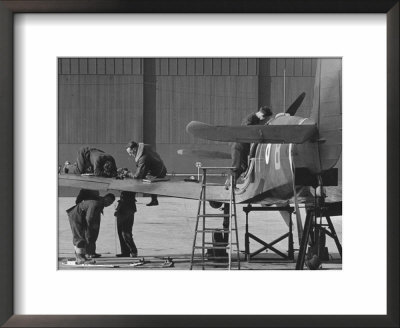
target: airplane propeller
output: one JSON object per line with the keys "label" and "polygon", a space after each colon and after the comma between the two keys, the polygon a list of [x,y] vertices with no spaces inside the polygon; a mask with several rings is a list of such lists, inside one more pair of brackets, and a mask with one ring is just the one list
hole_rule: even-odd
{"label": "airplane propeller", "polygon": [[306,93],[304,92],[300,94],[294,102],[290,105],[286,111],[287,114],[290,114],[290,116],[294,116],[298,109],[302,103],[306,95]]}
{"label": "airplane propeller", "polygon": [[180,149],[176,151],[179,155],[190,156],[195,156],[199,158],[224,159],[231,159],[231,155],[232,154],[219,151],[212,151],[196,149]]}

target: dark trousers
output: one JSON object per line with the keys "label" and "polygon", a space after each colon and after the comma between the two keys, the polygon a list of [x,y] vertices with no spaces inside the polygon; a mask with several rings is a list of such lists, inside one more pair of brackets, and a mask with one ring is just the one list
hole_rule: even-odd
{"label": "dark trousers", "polygon": [[77,156],[77,168],[80,173],[90,173],[88,172],[93,170],[91,170],[90,155],[90,148],[86,146],[84,146],[79,148]]}
{"label": "dark trousers", "polygon": [[121,214],[117,214],[117,228],[120,244],[121,249],[121,253],[126,255],[134,253],[137,253],[137,249],[135,244],[133,240],[132,232],[134,220],[134,214],[132,211],[131,213]]}
{"label": "dark trousers", "polygon": [[66,165],[65,168],[68,174],[78,174],[89,173],[91,167],[90,160],[90,148],[85,146],[79,148],[77,156],[77,159],[75,163]]}
{"label": "dark trousers", "polygon": [[100,226],[100,214],[89,218],[83,217],[79,215],[69,215],[69,220],[73,237],[73,244],[77,253],[82,254],[94,254],[96,250],[96,242],[99,234]]}
{"label": "dark trousers", "polygon": [[[164,178],[166,176],[167,172],[166,167],[165,169],[165,165],[161,170],[161,172],[156,176],[154,177],[159,178]],[[152,203],[153,202],[158,201],[158,198],[156,194],[150,194],[151,198]],[[150,175],[151,177],[153,176],[151,175]]]}
{"label": "dark trousers", "polygon": [[250,144],[244,143],[233,143],[231,149],[232,165],[230,166],[234,167],[233,171],[235,178],[236,182],[237,180],[241,174],[246,171],[247,167],[248,156],[250,151]]}

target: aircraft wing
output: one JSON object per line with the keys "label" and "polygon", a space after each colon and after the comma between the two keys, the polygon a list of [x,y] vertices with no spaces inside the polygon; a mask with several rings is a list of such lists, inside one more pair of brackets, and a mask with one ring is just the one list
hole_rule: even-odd
{"label": "aircraft wing", "polygon": [[183,155],[200,158],[205,158],[210,159],[208,158],[217,159],[231,159],[231,154],[229,153],[218,151],[213,151],[198,149],[180,149],[176,152],[180,155]]}
{"label": "aircraft wing", "polygon": [[[148,183],[138,179],[127,178],[122,180],[118,180],[113,178],[108,178],[67,174],[60,174],[58,179],[60,187],[68,187],[84,189],[100,190],[104,191],[108,190],[113,191],[127,191],[151,194],[181,198],[198,200],[201,192],[201,183],[191,182],[186,182],[180,177],[169,177],[169,181],[161,181]],[[229,191],[220,183],[216,183],[215,185],[207,186],[206,193],[206,199],[224,202],[225,201],[229,201]]]}
{"label": "aircraft wing", "polygon": [[[148,183],[135,179],[129,179],[119,180],[111,178],[65,174],[60,174],[58,180],[60,187],[66,187],[82,189],[87,189],[103,191],[129,191],[142,193],[155,194],[165,196],[198,200],[200,195],[201,187],[201,183],[190,182],[186,182],[180,177],[169,177],[169,181],[163,181]],[[229,202],[229,191],[219,182],[212,186],[207,186],[206,195],[206,200],[211,200],[225,202]],[[266,197],[259,201],[252,201],[251,204],[274,205],[278,205],[282,206],[287,204],[287,200],[278,199],[276,198]],[[314,200],[314,195],[305,193],[298,196],[299,203],[307,203],[311,204]],[[237,194],[236,203],[247,203],[248,199],[242,197]],[[336,197],[335,199],[327,199],[327,202],[337,201]],[[288,202],[293,203],[293,199]]]}
{"label": "aircraft wing", "polygon": [[230,142],[253,143],[293,143],[298,144],[306,141],[316,135],[317,129],[316,125],[312,124],[306,125],[264,125],[242,126],[215,126],[200,122],[192,121],[187,125],[186,130],[196,137],[209,140]]}

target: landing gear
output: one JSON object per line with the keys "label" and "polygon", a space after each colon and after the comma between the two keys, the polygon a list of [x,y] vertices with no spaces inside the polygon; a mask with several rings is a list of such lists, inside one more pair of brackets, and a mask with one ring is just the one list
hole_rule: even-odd
{"label": "landing gear", "polygon": [[[342,258],[342,247],[335,230],[330,217],[335,216],[342,215],[342,202],[332,203],[325,203],[325,197],[323,193],[322,179],[318,178],[319,186],[315,190],[315,200],[314,205],[306,210],[306,216],[303,235],[300,243],[300,247],[296,265],[296,270],[302,270],[305,263],[311,271],[320,268],[321,260],[324,260],[325,244],[325,237],[326,235],[334,239],[336,245],[340,255]],[[308,243],[310,246],[309,259],[305,260]],[[322,223],[325,218],[326,224]]]}

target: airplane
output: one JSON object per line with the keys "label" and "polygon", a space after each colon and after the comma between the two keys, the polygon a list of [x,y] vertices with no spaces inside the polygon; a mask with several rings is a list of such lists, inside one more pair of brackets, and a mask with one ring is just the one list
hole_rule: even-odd
{"label": "airplane", "polygon": [[[341,59],[326,58],[317,60],[313,104],[309,118],[295,116],[296,112],[305,96],[301,94],[285,112],[277,114],[264,125],[250,126],[215,126],[200,122],[192,121],[186,127],[187,132],[196,137],[214,141],[252,143],[248,168],[241,182],[236,185],[235,196],[237,204],[261,204],[267,206],[273,205],[294,204],[300,239],[303,225],[300,216],[299,203],[315,207],[317,196],[324,199],[325,204],[341,204],[341,176],[336,167],[341,156],[342,144],[341,73]],[[59,186],[99,190],[127,191],[198,200],[202,185],[188,182],[178,176],[172,176],[166,181],[150,183],[134,179],[119,179],[80,175],[59,174]],[[231,192],[223,186],[207,186],[207,200],[222,203],[229,202]],[[225,154],[217,154],[213,154],[225,158]],[[203,156],[205,151],[199,151]]]}

